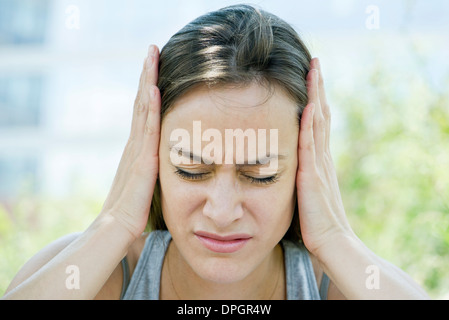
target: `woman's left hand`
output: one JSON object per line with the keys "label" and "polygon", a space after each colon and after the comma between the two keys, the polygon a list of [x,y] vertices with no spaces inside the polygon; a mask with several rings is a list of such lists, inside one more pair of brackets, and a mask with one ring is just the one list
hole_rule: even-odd
{"label": "woman's left hand", "polygon": [[[318,59],[314,58],[311,62],[311,69],[307,77],[308,92],[309,102],[302,115],[299,137],[298,158],[298,170],[296,179],[300,225],[302,237],[306,248],[318,259],[323,270],[330,278],[333,284],[333,292],[329,291],[329,296],[351,299],[428,299],[427,293],[404,272],[395,266],[376,255],[363,244],[353,232],[346,217],[340,193],[336,174],[329,148],[330,128],[330,116],[329,107],[326,100],[322,75]],[[377,277],[382,284],[374,290],[368,285],[367,268],[375,268]]]}
{"label": "woman's left hand", "polygon": [[331,116],[325,94],[323,80],[319,60],[315,58],[311,60],[310,70],[307,77],[308,96],[309,101],[302,115],[298,151],[298,168],[296,182],[298,198],[299,217],[302,237],[305,245],[310,252],[319,258],[321,248],[333,240],[337,236],[353,234],[346,217],[341,197],[334,165],[329,148]]}

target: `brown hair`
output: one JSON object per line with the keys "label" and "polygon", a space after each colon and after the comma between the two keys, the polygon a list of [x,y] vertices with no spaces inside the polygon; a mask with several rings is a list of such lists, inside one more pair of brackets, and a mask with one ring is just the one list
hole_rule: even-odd
{"label": "brown hair", "polygon": [[[158,86],[161,93],[161,120],[169,112],[175,101],[188,91],[201,84],[205,84],[210,87],[218,85],[245,85],[255,81],[268,85],[277,84],[296,102],[298,109],[298,125],[302,113],[307,103],[306,76],[309,70],[311,56],[308,50],[294,29],[284,21],[272,14],[248,5],[233,5],[201,16],[191,22],[170,38],[160,52]],[[150,230],[166,230],[167,228],[163,219],[160,195],[160,183],[158,178],[154,192],[150,212],[148,226]],[[297,204],[291,225],[284,237],[294,241],[301,240]]]}

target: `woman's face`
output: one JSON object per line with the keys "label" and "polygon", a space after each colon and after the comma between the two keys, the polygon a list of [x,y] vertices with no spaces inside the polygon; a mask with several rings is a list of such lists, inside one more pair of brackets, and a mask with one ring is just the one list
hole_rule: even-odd
{"label": "woman's face", "polygon": [[295,205],[295,182],[297,166],[298,123],[295,103],[276,85],[273,95],[263,86],[254,83],[245,87],[223,87],[211,89],[204,86],[197,87],[180,98],[163,120],[161,131],[159,179],[161,184],[162,208],[164,219],[173,239],[173,244],[184,262],[201,278],[216,282],[229,283],[243,279],[258,267],[270,254],[289,228]]}

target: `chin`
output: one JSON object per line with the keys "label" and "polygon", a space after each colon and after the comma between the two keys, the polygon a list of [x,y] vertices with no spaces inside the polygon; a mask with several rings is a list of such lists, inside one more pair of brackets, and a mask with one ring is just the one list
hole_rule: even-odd
{"label": "chin", "polygon": [[207,257],[209,258],[200,259],[196,261],[195,265],[192,265],[193,270],[197,273],[197,275],[204,279],[212,282],[224,284],[228,284],[240,281],[244,279],[251,272],[248,261],[244,261],[243,265],[234,259],[227,257]]}

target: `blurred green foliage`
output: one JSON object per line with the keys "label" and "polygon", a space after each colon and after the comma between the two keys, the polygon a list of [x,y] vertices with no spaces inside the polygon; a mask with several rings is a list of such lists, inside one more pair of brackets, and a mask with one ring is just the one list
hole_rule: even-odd
{"label": "blurred green foliage", "polygon": [[[448,93],[439,89],[418,71],[426,63],[417,58],[413,73],[408,73],[400,64],[395,67],[386,68],[381,57],[364,69],[359,82],[346,89],[330,85],[326,87],[334,110],[338,110],[339,128],[332,137],[332,144],[335,151],[334,160],[339,178],[340,188],[348,218],[358,236],[376,253],[404,270],[426,289],[433,299],[449,298],[449,102]],[[24,195],[8,205],[0,207],[0,295],[4,292],[14,275],[27,260],[45,245],[63,235],[85,229],[101,209],[103,199],[93,199],[81,196],[74,196],[69,199],[54,199]],[[449,88],[449,78],[448,74],[440,88]]]}
{"label": "blurred green foliage", "polygon": [[0,205],[0,297],[5,292],[12,279],[24,263],[40,250],[51,242],[69,233],[84,231],[101,210],[103,200],[93,199],[86,196],[75,196],[65,199],[56,199],[42,196],[22,195],[13,203]]}
{"label": "blurred green foliage", "polygon": [[449,95],[447,91],[449,84],[449,69],[437,87],[426,67],[426,60],[411,48],[412,65],[396,61],[396,65],[385,66],[385,58],[373,59],[373,63],[364,68],[357,84],[348,90],[333,90],[331,95],[342,119],[341,128],[333,139],[338,155],[335,159],[340,187],[347,215],[354,230],[367,246],[382,257],[403,269],[425,288],[433,299],[449,299]]}

